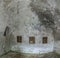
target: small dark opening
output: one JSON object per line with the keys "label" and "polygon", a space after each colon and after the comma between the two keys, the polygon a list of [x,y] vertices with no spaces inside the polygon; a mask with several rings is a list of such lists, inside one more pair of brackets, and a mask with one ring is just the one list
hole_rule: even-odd
{"label": "small dark opening", "polygon": [[17,36],[17,41],[18,43],[22,43],[22,36]]}
{"label": "small dark opening", "polygon": [[31,36],[33,37],[29,37],[29,42],[30,44],[34,44],[35,42],[35,37]]}
{"label": "small dark opening", "polygon": [[43,44],[46,44],[47,42],[48,37],[47,39],[47,37],[43,37]]}
{"label": "small dark opening", "polygon": [[5,37],[9,32],[9,28],[8,25],[5,29],[4,34]]}

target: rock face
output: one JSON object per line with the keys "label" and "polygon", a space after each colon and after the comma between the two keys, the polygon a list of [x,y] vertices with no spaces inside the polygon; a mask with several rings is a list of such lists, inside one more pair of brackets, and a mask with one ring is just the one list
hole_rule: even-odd
{"label": "rock face", "polygon": [[[59,18],[60,20],[60,11],[58,7],[57,6],[57,1],[53,0],[54,1],[50,0],[1,0],[0,5],[1,3],[0,8],[0,32],[3,32],[1,33],[2,35],[2,39],[3,37],[5,38],[3,43],[4,43],[5,41],[5,45],[3,44],[0,46],[4,45],[3,46],[5,50],[6,51],[12,49],[10,50],[26,53],[43,53],[52,52],[54,49],[54,38],[55,32],[53,35],[53,31],[58,32],[55,30],[58,30],[60,26],[59,22],[60,24]],[[10,30],[6,37],[3,36],[4,31],[7,25],[8,27],[9,25]],[[29,44],[29,38],[30,36],[34,36],[35,38],[35,44]],[[47,44],[43,44],[42,42],[42,38],[45,37],[49,38],[48,39],[47,41],[49,42]],[[18,36],[22,36],[22,43],[17,43],[17,39],[16,37]],[[2,49],[2,48],[0,49],[1,51]]]}
{"label": "rock face", "polygon": [[[4,5],[3,0],[0,0],[0,55],[1,55],[7,52],[8,50],[9,52],[9,42],[8,44],[9,40],[7,41],[5,36],[4,38],[4,34],[3,36],[4,32],[4,31],[7,25],[8,25],[7,20],[6,18],[5,20],[6,16],[4,9]],[[8,45],[8,46],[7,47],[7,45]],[[6,50],[6,48],[7,48],[7,49]]]}
{"label": "rock face", "polygon": [[34,14],[37,14],[38,17],[40,22],[41,22],[41,24],[45,26],[47,28],[55,29],[55,19],[56,21],[55,10],[56,4],[55,0],[51,1],[52,0],[47,0],[43,1],[45,0],[41,1],[43,0],[37,0],[39,1],[35,1],[31,2],[30,6],[31,6],[32,11],[36,13]]}
{"label": "rock face", "polygon": [[[44,26],[40,25],[41,21],[40,23],[38,16],[35,14],[36,13],[32,11],[31,8],[30,3],[32,2],[29,0],[28,1],[24,0],[20,1],[21,0],[13,1],[12,1],[7,9],[7,13],[9,16],[9,27],[10,27],[12,31],[14,36],[15,36],[15,39],[14,38],[15,42],[12,42],[17,44],[11,45],[11,50],[25,53],[44,53],[53,51],[54,39],[52,32],[52,30],[51,29],[47,30],[46,29]],[[35,44],[29,44],[29,38],[30,36],[34,36],[35,38]],[[16,37],[19,35],[23,36],[22,37],[22,43],[18,44],[17,42],[17,38]],[[48,43],[47,44],[43,44],[42,42],[42,38],[44,37],[48,37]]]}

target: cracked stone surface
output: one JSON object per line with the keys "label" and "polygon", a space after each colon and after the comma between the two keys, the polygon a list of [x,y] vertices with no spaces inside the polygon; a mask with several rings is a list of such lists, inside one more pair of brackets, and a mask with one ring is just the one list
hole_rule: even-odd
{"label": "cracked stone surface", "polygon": [[[39,53],[39,49],[40,50],[43,52],[48,50],[48,52],[57,49],[58,52],[60,52],[60,40],[59,42],[60,38],[60,0],[56,0],[58,1],[54,0],[53,1],[51,0],[33,0],[32,3],[31,2],[31,0],[0,0],[0,53],[1,51],[0,55],[3,54],[8,50],[8,51],[11,50],[11,49],[17,51],[15,50],[20,51],[20,47],[22,49],[23,47],[23,52],[27,51],[32,52],[34,48],[34,52],[37,53],[37,49]],[[36,40],[36,41],[35,45],[32,45],[32,47],[29,43],[29,36],[35,36]],[[41,25],[40,23],[44,23],[42,24],[46,25],[46,23],[49,28],[49,26],[56,27],[56,31],[53,35],[53,31],[50,29],[46,30],[45,26]],[[21,45],[17,43],[16,39],[16,35],[17,36],[20,35],[23,37],[23,41]],[[3,36],[5,28],[7,27],[5,26],[9,26],[10,28],[10,33],[5,37]],[[49,40],[48,38],[48,43],[47,45],[43,45],[42,42],[42,37],[45,37],[43,36],[48,36]],[[19,56],[19,54],[16,55],[15,53],[13,56],[12,54],[12,57],[22,57],[24,56]],[[8,58],[9,56],[7,53],[6,57]],[[32,4],[30,7],[30,2]],[[54,41],[55,39],[55,43],[54,45]],[[47,48],[46,49],[46,50],[43,49]],[[31,57],[33,58],[35,56]],[[41,46],[41,50],[40,48]],[[10,57],[11,58],[11,56]]]}

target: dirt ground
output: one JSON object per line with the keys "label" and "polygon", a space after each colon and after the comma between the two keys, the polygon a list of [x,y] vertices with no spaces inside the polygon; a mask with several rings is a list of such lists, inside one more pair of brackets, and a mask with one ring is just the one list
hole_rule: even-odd
{"label": "dirt ground", "polygon": [[54,52],[45,54],[40,54],[42,55],[38,54],[40,55],[34,54],[26,54],[14,52],[9,52],[1,56],[0,57],[1,58],[60,58],[60,55]]}

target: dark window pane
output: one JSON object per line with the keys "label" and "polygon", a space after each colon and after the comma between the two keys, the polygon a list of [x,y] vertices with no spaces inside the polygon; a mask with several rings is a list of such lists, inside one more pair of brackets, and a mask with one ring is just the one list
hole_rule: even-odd
{"label": "dark window pane", "polygon": [[43,44],[46,44],[47,42],[47,37],[43,37]]}
{"label": "dark window pane", "polygon": [[29,42],[30,44],[34,44],[35,42],[35,37],[29,37]]}
{"label": "dark window pane", "polygon": [[22,36],[17,36],[17,41],[18,43],[22,43]]}

